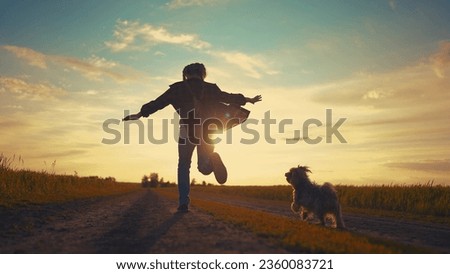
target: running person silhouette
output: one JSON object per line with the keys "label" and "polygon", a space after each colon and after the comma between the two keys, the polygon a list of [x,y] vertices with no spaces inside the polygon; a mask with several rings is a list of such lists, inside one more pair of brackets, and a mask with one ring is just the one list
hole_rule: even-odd
{"label": "running person silhouette", "polygon": [[171,104],[180,116],[180,133],[178,143],[178,165],[177,174],[179,197],[179,204],[178,211],[183,212],[187,212],[189,208],[190,176],[191,159],[195,148],[197,148],[198,169],[202,174],[207,175],[214,173],[216,179],[220,184],[224,184],[227,179],[227,170],[218,153],[214,152],[214,145],[204,140],[203,135],[203,127],[199,126],[200,123],[195,114],[201,112],[202,117],[208,116],[213,110],[214,103],[219,102],[240,105],[244,105],[248,102],[253,104],[262,100],[262,96],[258,95],[252,98],[248,98],[241,94],[233,94],[222,91],[216,84],[205,82],[206,73],[206,69],[204,65],[200,63],[192,63],[184,68],[182,73],[183,81],[177,82],[171,85],[169,89],[157,98],[142,106],[140,112],[123,117],[123,121],[132,120],[136,120],[142,117],[147,117],[157,111],[162,109]]}

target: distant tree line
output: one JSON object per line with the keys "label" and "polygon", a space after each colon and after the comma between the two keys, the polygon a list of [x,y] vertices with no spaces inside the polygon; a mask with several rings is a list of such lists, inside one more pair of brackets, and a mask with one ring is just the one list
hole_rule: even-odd
{"label": "distant tree line", "polygon": [[[151,175],[144,175],[141,180],[142,187],[148,188],[147,187],[153,188],[160,187],[175,187],[176,183],[168,181],[164,181],[163,177],[159,178],[159,174],[154,172],[153,172],[149,174]],[[203,182],[199,185],[194,177],[191,181],[191,186],[210,186],[214,185],[210,183],[206,183],[206,181],[201,181]]]}
{"label": "distant tree line", "polygon": [[203,180],[201,184],[200,183],[199,185],[194,177],[191,181],[191,186],[213,186],[213,184],[209,183],[205,183],[207,182]]}
{"label": "distant tree line", "polygon": [[164,181],[164,179],[163,177],[159,178],[159,174],[157,173],[152,172],[149,176],[145,175],[142,177],[141,181],[142,187],[150,187],[154,188],[159,187],[167,187],[176,186],[176,183],[175,183],[168,181]]}
{"label": "distant tree line", "polygon": [[[87,178],[93,181],[103,181],[109,183],[117,183],[116,179],[114,178],[116,177],[107,177],[105,178],[97,176],[88,176]],[[77,172],[74,176],[74,177],[78,177],[78,176]]]}

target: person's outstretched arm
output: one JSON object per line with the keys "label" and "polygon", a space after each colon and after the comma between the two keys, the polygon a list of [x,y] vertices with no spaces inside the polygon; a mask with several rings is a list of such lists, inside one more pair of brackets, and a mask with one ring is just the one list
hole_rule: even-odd
{"label": "person's outstretched arm", "polygon": [[129,115],[123,118],[122,121],[135,120],[137,120],[141,118],[142,116],[141,112],[137,112],[139,113]]}
{"label": "person's outstretched arm", "polygon": [[241,105],[245,105],[246,103],[250,103],[254,104],[262,100],[262,96],[260,95],[254,96],[256,97],[250,98],[246,97],[239,93],[230,93],[223,91],[221,91],[216,85],[218,94],[219,101],[226,103],[233,104]]}
{"label": "person's outstretched arm", "polygon": [[164,93],[160,96],[154,100],[149,102],[149,103],[143,105],[138,113],[129,115],[123,118],[122,121],[134,120],[138,120],[142,117],[147,117],[157,111],[164,108],[172,102],[172,94],[169,89]]}
{"label": "person's outstretched arm", "polygon": [[262,101],[262,96],[260,95],[258,95],[252,98],[245,97],[247,98],[245,98],[246,102],[254,104],[257,102]]}

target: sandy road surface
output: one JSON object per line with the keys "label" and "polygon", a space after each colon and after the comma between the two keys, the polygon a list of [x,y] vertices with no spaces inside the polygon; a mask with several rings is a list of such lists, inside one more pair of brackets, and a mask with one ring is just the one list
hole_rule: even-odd
{"label": "sandy road surface", "polygon": [[[283,249],[272,245],[262,238],[215,219],[211,216],[195,208],[195,199],[210,199],[218,202],[241,206],[287,216],[293,217],[286,203],[207,194],[192,190],[193,206],[190,212],[186,214],[176,213],[176,202],[164,198],[149,190],[143,189],[139,191],[118,196],[80,200],[61,204],[41,205],[32,205],[16,208],[0,208],[0,253],[171,253],[287,253]],[[350,231],[377,236],[403,242],[431,248],[435,253],[450,253],[450,228],[445,226],[384,218],[344,214],[344,219]]]}
{"label": "sandy road surface", "polygon": [[10,209],[0,208],[0,253],[116,253],[120,254],[163,253],[286,253],[283,249],[269,245],[263,240],[247,232],[239,230],[230,225],[214,220],[211,216],[193,208],[189,213],[185,214],[176,213],[176,203],[163,198],[148,190],[144,190],[114,197],[108,197],[75,201],[62,204],[26,206],[20,208]]}

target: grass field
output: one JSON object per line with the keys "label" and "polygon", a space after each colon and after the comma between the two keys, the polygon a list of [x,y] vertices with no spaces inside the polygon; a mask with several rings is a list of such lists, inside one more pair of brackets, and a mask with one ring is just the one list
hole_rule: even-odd
{"label": "grass field", "polygon": [[[393,185],[371,186],[354,186],[338,185],[336,186],[341,204],[344,209],[349,209],[354,208],[366,210],[379,210],[397,212],[409,214],[433,216],[446,218],[450,217],[450,186],[443,186],[426,184],[424,185],[409,185],[397,186]],[[292,188],[288,185],[280,185],[278,186],[242,186],[198,187],[199,191],[211,192],[236,195],[246,197],[269,200],[292,201]]]}
{"label": "grass field", "polygon": [[40,172],[16,168],[12,167],[14,161],[1,156],[0,159],[0,206],[13,206],[19,204],[60,202],[83,198],[94,197],[118,194],[135,190],[140,188],[140,184],[118,183],[112,178],[100,178],[95,176],[89,177],[81,177],[73,175],[60,175],[49,173],[45,171]]}
{"label": "grass field", "polygon": [[[134,190],[140,187],[140,184],[118,183],[112,178],[80,177],[73,175],[58,175],[44,171],[39,172],[13,167],[15,161],[20,163],[21,159],[9,158],[0,155],[0,205],[9,205],[19,203],[40,203],[62,201],[80,198],[115,194]],[[359,210],[386,211],[448,219],[450,215],[450,186],[444,186],[428,184],[402,185],[363,186],[336,185],[342,207],[347,210]],[[201,191],[216,192],[260,199],[287,201],[292,200],[292,188],[287,185],[269,186],[216,186],[198,187]]]}

